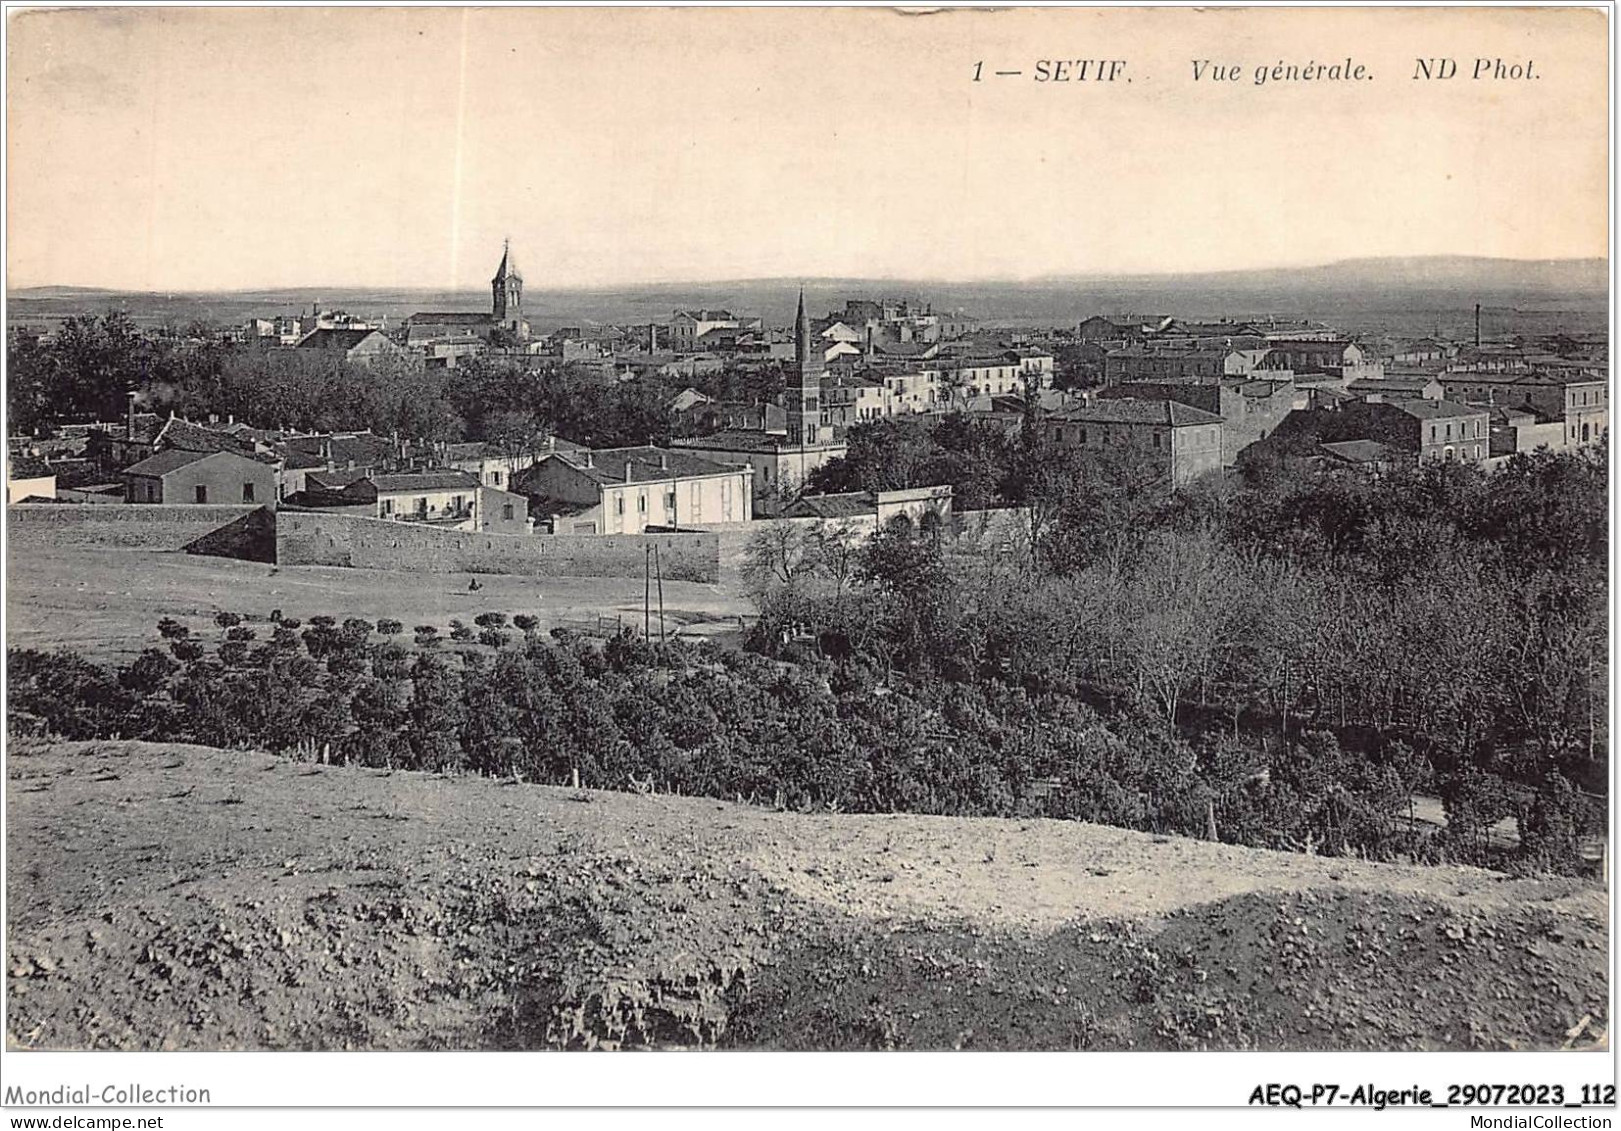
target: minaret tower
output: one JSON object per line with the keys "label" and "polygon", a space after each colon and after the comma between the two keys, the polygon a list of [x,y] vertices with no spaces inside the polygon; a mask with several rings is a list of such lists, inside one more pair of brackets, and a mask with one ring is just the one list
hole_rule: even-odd
{"label": "minaret tower", "polygon": [[818,443],[821,422],[820,395],[824,364],[824,353],[814,342],[805,308],[804,291],[801,287],[795,325],[795,367],[786,396],[787,431],[790,444],[798,447]]}
{"label": "minaret tower", "polygon": [[510,252],[510,240],[505,240],[503,246],[503,256],[495,276],[491,279],[492,297],[492,320],[503,328],[515,331],[520,329],[522,321],[522,297],[523,279]]}

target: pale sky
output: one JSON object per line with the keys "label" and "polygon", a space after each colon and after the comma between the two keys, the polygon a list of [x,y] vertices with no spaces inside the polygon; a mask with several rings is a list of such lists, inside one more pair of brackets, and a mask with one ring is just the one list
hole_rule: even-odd
{"label": "pale sky", "polygon": [[[1365,256],[1450,254],[1526,258],[1601,257],[1607,254],[1607,24],[1603,11],[1478,9],[1020,10],[910,15],[883,9],[236,9],[25,11],[8,22],[8,284],[190,290],[292,286],[483,287],[509,235],[530,288],[775,277],[1026,278],[1058,274],[1149,273],[1305,265]],[[1256,65],[1346,59],[1371,70],[1373,80],[1254,85]],[[1035,83],[1038,59],[1124,58],[1129,82]],[[1535,80],[1473,80],[1476,58],[1533,63]],[[1454,57],[1461,75],[1446,82],[1413,79],[1416,57]],[[1240,64],[1240,82],[1193,81],[1194,59]]]}

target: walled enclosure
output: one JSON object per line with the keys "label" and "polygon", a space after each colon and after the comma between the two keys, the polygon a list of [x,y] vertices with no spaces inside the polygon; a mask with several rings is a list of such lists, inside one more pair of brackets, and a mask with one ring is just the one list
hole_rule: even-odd
{"label": "walled enclosure", "polygon": [[[142,504],[138,505],[25,504],[6,507],[7,535],[14,544],[175,551],[272,561],[281,566],[318,565],[439,573],[482,573],[569,577],[641,577],[648,564],[647,548],[658,547],[659,566],[665,579],[713,584],[719,580],[719,538],[714,533],[692,532],[651,535],[512,535],[449,531],[406,522],[285,508],[278,511],[250,506]],[[273,537],[274,559],[268,553]]]}
{"label": "walled enclosure", "polygon": [[258,508],[250,505],[173,505],[161,504],[113,505],[40,503],[9,506],[6,512],[8,539],[14,544],[167,550],[180,550],[197,539],[246,516]]}
{"label": "walled enclosure", "polygon": [[441,530],[413,523],[286,509],[278,511],[276,529],[277,561],[281,566],[316,565],[442,573],[492,573],[536,576],[641,577],[648,565],[647,548],[658,547],[660,569],[665,579],[713,584],[719,580],[719,543],[714,533],[639,535],[509,535]]}

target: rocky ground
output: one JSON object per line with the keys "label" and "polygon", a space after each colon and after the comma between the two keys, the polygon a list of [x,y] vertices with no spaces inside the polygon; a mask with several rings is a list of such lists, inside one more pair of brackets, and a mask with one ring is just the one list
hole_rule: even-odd
{"label": "rocky ground", "polygon": [[1605,892],[1580,880],[1514,879],[1474,869],[1391,866],[1263,852],[1066,822],[776,813],[706,800],[602,793],[409,773],[337,768],[206,748],[123,743],[11,744],[8,767],[8,1038],[15,1048],[483,1048],[680,1046],[798,1048],[1261,1048],[1492,1049],[1588,1047],[1608,1041]]}

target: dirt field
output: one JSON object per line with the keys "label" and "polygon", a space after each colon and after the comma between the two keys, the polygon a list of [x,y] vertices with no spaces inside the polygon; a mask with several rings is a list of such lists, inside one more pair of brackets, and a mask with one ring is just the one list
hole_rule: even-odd
{"label": "dirt field", "polygon": [[1484,871],[1383,866],[1249,850],[1065,822],[777,813],[703,800],[617,794],[311,765],[255,754],[123,742],[11,746],[8,788],[10,1042],[40,1048],[463,1048],[669,1046],[801,1048],[1238,1048],[1505,1049],[1590,1046],[1607,1040],[1606,901],[1602,890],[1571,880],[1514,880]]}
{"label": "dirt field", "polygon": [[[473,617],[486,610],[537,615],[548,628],[565,619],[601,617],[641,626],[643,613],[643,585],[641,579],[567,578],[559,579],[480,575],[481,591],[468,593],[468,576],[312,567],[282,567],[172,552],[79,548],[57,549],[11,546],[7,562],[6,647],[69,647],[95,660],[126,660],[156,642],[155,622],[167,615],[200,629],[221,609],[267,618],[273,609],[304,620],[313,615],[392,617],[409,627],[428,622],[444,628],[453,617],[470,624]],[[665,581],[664,596],[667,630],[699,635],[736,625],[736,615],[753,613],[746,601],[722,587]],[[658,632],[655,595],[653,632]]]}

